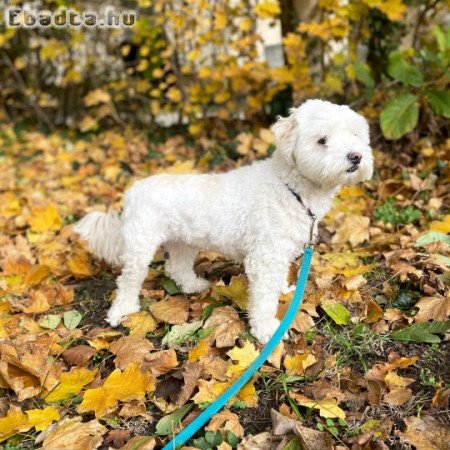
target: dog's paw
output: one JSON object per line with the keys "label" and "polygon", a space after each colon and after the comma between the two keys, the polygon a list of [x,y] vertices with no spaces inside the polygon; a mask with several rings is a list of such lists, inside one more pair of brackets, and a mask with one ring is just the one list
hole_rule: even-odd
{"label": "dog's paw", "polygon": [[191,281],[182,283],[182,289],[184,293],[189,294],[200,293],[204,291],[209,288],[210,284],[206,279],[200,278],[196,278]]}
{"label": "dog's paw", "polygon": [[[280,321],[274,318],[268,321],[262,321],[251,326],[251,333],[260,343],[264,345],[268,342],[275,332],[280,325]],[[284,333],[283,339],[288,339],[288,333]]]}
{"label": "dog's paw", "polygon": [[128,314],[131,314],[139,311],[140,309],[139,305],[131,306],[124,307],[123,305],[117,305],[113,304],[109,311],[108,310],[106,321],[113,327],[118,326]]}

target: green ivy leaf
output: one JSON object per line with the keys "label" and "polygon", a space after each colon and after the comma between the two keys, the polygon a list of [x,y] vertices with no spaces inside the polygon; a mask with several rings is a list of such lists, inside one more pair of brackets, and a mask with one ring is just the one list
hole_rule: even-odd
{"label": "green ivy leaf", "polygon": [[407,93],[393,98],[386,103],[380,115],[381,128],[384,136],[388,139],[398,139],[415,128],[419,115],[418,96],[410,93]]}
{"label": "green ivy leaf", "polygon": [[387,70],[388,74],[393,78],[405,84],[418,87],[422,85],[424,81],[422,74],[420,70],[410,64],[403,56],[400,52],[392,52],[389,56],[389,64]]}
{"label": "green ivy leaf", "polygon": [[443,334],[450,330],[450,320],[446,321],[437,321],[414,324],[393,333],[391,335],[393,339],[402,342],[432,343],[438,343],[441,341],[437,334]]}
{"label": "green ivy leaf", "polygon": [[446,118],[450,118],[450,91],[431,90],[427,90],[425,93],[428,102],[435,114],[440,115]]}
{"label": "green ivy leaf", "polygon": [[192,407],[194,404],[188,404],[170,414],[160,419],[156,425],[156,433],[160,435],[168,435],[173,433],[175,429],[179,424]]}

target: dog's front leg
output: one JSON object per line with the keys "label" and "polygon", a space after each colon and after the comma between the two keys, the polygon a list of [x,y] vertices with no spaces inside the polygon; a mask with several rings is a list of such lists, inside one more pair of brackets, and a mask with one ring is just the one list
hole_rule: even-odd
{"label": "dog's front leg", "polygon": [[279,321],[276,317],[279,294],[285,286],[289,265],[289,260],[279,255],[279,249],[273,250],[266,248],[264,250],[254,253],[248,255],[245,261],[245,268],[247,276],[249,280],[249,319],[252,335],[256,338],[263,344],[267,343],[279,325]]}

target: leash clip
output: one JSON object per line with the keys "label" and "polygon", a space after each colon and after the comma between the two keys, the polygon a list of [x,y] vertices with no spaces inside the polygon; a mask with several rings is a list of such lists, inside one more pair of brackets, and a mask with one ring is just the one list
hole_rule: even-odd
{"label": "leash clip", "polygon": [[314,214],[309,210],[308,209],[308,214],[311,219],[310,231],[309,236],[309,241],[307,247],[312,248],[314,248],[315,243],[314,238],[314,229],[317,218],[315,214]]}

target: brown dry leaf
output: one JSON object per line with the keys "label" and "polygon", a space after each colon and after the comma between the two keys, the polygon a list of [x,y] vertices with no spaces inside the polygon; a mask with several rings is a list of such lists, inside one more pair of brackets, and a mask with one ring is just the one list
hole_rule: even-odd
{"label": "brown dry leaf", "polygon": [[116,356],[114,361],[117,368],[124,369],[129,363],[134,362],[143,363],[150,352],[154,347],[150,341],[141,337],[131,336],[124,336],[111,344],[108,350]]}
{"label": "brown dry leaf", "polygon": [[125,327],[129,328],[129,332],[130,336],[144,338],[146,334],[153,331],[157,328],[157,324],[153,317],[146,311],[142,311],[128,315],[126,319],[122,323]]}
{"label": "brown dry leaf", "polygon": [[285,352],[285,347],[283,342],[280,342],[275,348],[274,350],[270,355],[267,360],[272,366],[280,370],[282,357]]}
{"label": "brown dry leaf", "polygon": [[384,402],[392,406],[400,406],[406,403],[412,396],[412,390],[406,387],[416,381],[413,379],[400,376],[394,371],[392,371],[385,375],[384,380],[389,390],[389,393],[385,394],[383,398]]}
{"label": "brown dry leaf", "polygon": [[205,430],[210,431],[226,431],[228,430],[234,433],[237,437],[242,438],[244,435],[244,429],[240,423],[239,418],[236,414],[226,409],[213,416],[209,423],[205,428]]}
{"label": "brown dry leaf", "polygon": [[188,317],[189,302],[185,299],[181,297],[171,297],[166,300],[163,300],[150,304],[149,309],[151,313],[157,321],[172,324],[182,324],[187,321]]}
{"label": "brown dry leaf", "polygon": [[249,435],[245,437],[238,445],[237,450],[271,450],[272,440],[272,434],[269,432],[265,432],[255,435]]}
{"label": "brown dry leaf", "polygon": [[450,431],[449,427],[433,418],[428,416],[422,416],[422,418],[412,416],[404,419],[406,426],[406,432],[397,431],[397,435],[404,441],[409,444],[414,446],[418,450],[446,450],[449,448],[450,436]]}
{"label": "brown dry leaf", "polygon": [[422,297],[414,306],[420,309],[414,317],[415,322],[419,323],[424,322],[431,320],[435,320],[440,321],[446,320],[450,315],[450,297],[446,298],[442,297]]}
{"label": "brown dry leaf", "polygon": [[348,290],[355,291],[366,284],[367,284],[367,280],[361,275],[354,275],[353,277],[347,278],[341,282],[342,286],[346,288]]}
{"label": "brown dry leaf", "polygon": [[127,418],[139,416],[144,417],[147,421],[151,419],[147,412],[145,403],[139,400],[134,400],[124,404],[119,413],[119,416]]}
{"label": "brown dry leaf", "polygon": [[85,366],[87,365],[91,357],[96,353],[95,349],[87,345],[78,345],[68,349],[64,351],[62,355],[66,362],[70,364],[70,365]]}
{"label": "brown dry leaf", "polygon": [[130,436],[130,431],[128,430],[118,429],[114,429],[109,431],[104,441],[104,445],[112,444],[117,448],[122,447],[129,438]]}
{"label": "brown dry leaf", "polygon": [[333,441],[330,434],[326,432],[319,431],[312,428],[308,428],[303,426],[297,422],[294,429],[295,434],[300,437],[302,447],[302,450],[333,450],[334,446]]}
{"label": "brown dry leaf", "polygon": [[203,328],[206,329],[210,327],[215,327],[214,331],[210,335],[212,340],[216,342],[216,347],[220,348],[233,346],[239,334],[245,331],[245,325],[239,318],[237,311],[232,306],[222,306],[214,309],[210,317],[206,321]]}
{"label": "brown dry leaf", "polygon": [[142,370],[149,370],[152,372],[153,376],[157,377],[169,371],[178,366],[178,363],[176,351],[173,349],[169,349],[147,354],[145,357],[145,362],[142,366]]}
{"label": "brown dry leaf", "polygon": [[368,323],[372,323],[376,322],[382,318],[384,313],[383,309],[378,305],[378,303],[373,300],[369,300],[366,306],[366,311],[365,313],[366,317],[364,320]]}
{"label": "brown dry leaf", "polygon": [[176,402],[179,407],[183,406],[190,398],[193,392],[196,387],[197,382],[200,377],[202,371],[201,364],[188,362],[184,364],[182,375],[183,375],[183,385],[178,395]]}
{"label": "brown dry leaf", "polygon": [[44,431],[43,447],[47,450],[76,450],[97,449],[102,443],[102,436],[106,433],[107,428],[100,424],[98,420],[81,423],[82,417],[77,417],[64,419],[57,423],[49,429]]}
{"label": "brown dry leaf", "polygon": [[48,357],[48,353],[50,346],[41,345],[37,342],[25,342],[22,344],[4,340],[0,345],[0,374],[9,386],[17,395],[19,401],[35,396],[40,393],[43,387],[47,387],[50,389],[56,385],[59,379],[60,365],[51,361]]}
{"label": "brown dry leaf", "polygon": [[349,242],[353,248],[369,239],[369,234],[370,218],[358,215],[350,214],[345,214],[343,218],[339,218],[339,223],[336,234],[332,239],[332,243],[342,243]]}
{"label": "brown dry leaf", "polygon": [[121,450],[153,450],[156,445],[156,440],[154,437],[137,435],[130,439],[124,446],[119,449]]}

